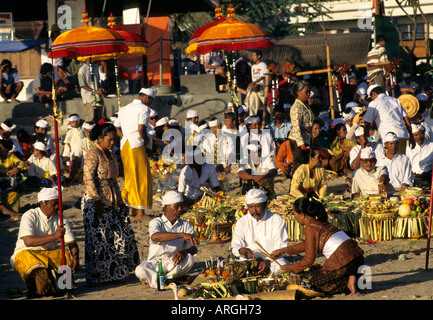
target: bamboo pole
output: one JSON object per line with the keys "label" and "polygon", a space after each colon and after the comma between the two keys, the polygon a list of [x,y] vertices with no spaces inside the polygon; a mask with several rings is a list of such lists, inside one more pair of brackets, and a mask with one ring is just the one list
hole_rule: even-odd
{"label": "bamboo pole", "polygon": [[329,43],[326,44],[327,65],[328,80],[329,94],[330,103],[331,119],[334,120],[335,118],[334,98],[333,86],[332,73],[331,67],[330,50]]}
{"label": "bamboo pole", "polygon": [[[329,69],[317,69],[319,70],[314,70],[298,72],[297,71],[296,76],[311,75],[317,74],[321,74],[329,72]],[[353,66],[358,69],[363,68],[379,66],[385,66],[390,64],[391,63],[390,61],[386,61],[386,62],[373,63],[367,64],[360,64]]]}
{"label": "bamboo pole", "polygon": [[266,118],[267,110],[268,99],[269,91],[269,85],[271,72],[269,68],[267,68],[266,75],[265,86],[264,97],[264,101],[262,119],[262,129],[264,129],[266,124],[265,122]]}

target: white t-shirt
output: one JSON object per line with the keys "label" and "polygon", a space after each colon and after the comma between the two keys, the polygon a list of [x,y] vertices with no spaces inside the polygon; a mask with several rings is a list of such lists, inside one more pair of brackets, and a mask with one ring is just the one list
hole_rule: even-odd
{"label": "white t-shirt", "polygon": [[352,181],[352,194],[358,193],[362,196],[372,194],[379,194],[379,189],[378,185],[380,180],[378,179],[383,175],[388,175],[388,171],[386,167],[382,166],[381,168],[376,166],[376,168],[370,172],[367,171],[361,167],[353,172]]}
{"label": "white t-shirt", "polygon": [[382,93],[373,101],[369,104],[363,119],[366,122],[372,123],[375,122],[382,140],[388,132],[394,132],[399,139],[410,139],[406,128],[404,124],[404,117],[409,116],[401,104],[398,99],[386,95]]}
{"label": "white t-shirt", "polygon": [[[252,79],[253,82],[262,77],[264,77],[267,69],[267,65],[263,62],[258,63],[260,64],[256,64],[252,65],[251,69]],[[264,86],[266,83],[264,78],[262,81],[258,83]]]}
{"label": "white t-shirt", "polygon": [[[38,250],[51,250],[60,248],[60,240],[53,241],[41,246],[33,247],[27,247],[22,238],[25,236],[44,236],[53,234],[60,224],[59,214],[49,218],[41,211],[40,207],[26,211],[23,215],[22,214],[18,236],[14,252],[10,260],[11,265],[14,266],[15,258],[18,252],[25,249]],[[69,223],[66,217],[63,217],[63,222],[65,229],[64,241],[67,243],[74,241],[75,237],[72,231]]]}
{"label": "white t-shirt", "polygon": [[417,174],[423,174],[421,173],[432,171],[433,155],[433,142],[425,140],[422,146],[418,146],[420,145],[416,144],[413,150],[408,145],[406,148],[406,154],[409,158],[412,165],[412,171]]}
{"label": "white t-shirt", "polygon": [[30,162],[28,170],[28,176],[35,176],[39,178],[43,178],[45,174],[46,173],[47,173],[51,176],[53,176],[57,174],[57,169],[55,165],[51,159],[45,156],[40,159],[37,158],[32,155],[29,159]]}
{"label": "white t-shirt", "polygon": [[149,117],[150,111],[149,107],[144,104],[138,99],[134,99],[131,103],[121,108],[118,113],[118,117],[114,124],[117,127],[121,128],[123,136],[120,142],[120,149],[122,149],[126,141],[130,141],[129,142],[131,149],[140,147],[144,145],[144,141],[141,137],[138,130],[138,126],[141,125],[148,126]]}
{"label": "white t-shirt", "polygon": [[188,198],[192,199],[196,199],[203,195],[203,191],[200,190],[200,187],[204,186],[208,183],[212,187],[218,187],[219,185],[218,175],[216,169],[214,165],[206,163],[205,162],[202,166],[201,174],[199,178],[197,172],[188,165],[183,168],[180,174],[179,179],[178,192],[182,193]]}
{"label": "white t-shirt", "polygon": [[391,185],[395,188],[400,188],[403,184],[412,185],[414,181],[413,182],[412,166],[410,160],[406,155],[402,154],[396,154],[392,160],[385,156],[385,155],[379,158],[377,156],[377,166],[384,166],[388,169],[390,181]]}

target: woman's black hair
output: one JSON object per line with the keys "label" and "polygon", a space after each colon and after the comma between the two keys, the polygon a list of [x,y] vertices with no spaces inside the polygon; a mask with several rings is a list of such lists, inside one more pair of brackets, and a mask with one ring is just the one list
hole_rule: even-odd
{"label": "woman's black hair", "polygon": [[12,150],[13,148],[13,142],[11,140],[7,139],[0,139],[0,144],[6,149],[7,149],[8,152]]}
{"label": "woman's black hair", "polygon": [[98,139],[100,137],[104,137],[109,134],[107,133],[113,132],[117,132],[116,128],[113,124],[109,123],[99,124],[97,123],[93,129],[91,131],[89,135],[89,139],[93,141]]}
{"label": "woman's black hair", "polygon": [[294,202],[293,207],[294,205],[294,210],[298,213],[303,213],[318,220],[322,222],[326,222],[328,220],[328,216],[326,211],[323,205],[318,201],[310,198],[310,199],[303,197],[298,199]]}

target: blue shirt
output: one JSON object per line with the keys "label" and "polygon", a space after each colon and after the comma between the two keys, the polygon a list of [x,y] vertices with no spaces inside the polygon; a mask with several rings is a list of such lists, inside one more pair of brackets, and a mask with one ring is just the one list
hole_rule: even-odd
{"label": "blue shirt", "polygon": [[288,136],[290,131],[292,127],[292,124],[286,120],[284,120],[282,124],[279,128],[277,127],[276,126],[274,121],[268,125],[268,129],[270,130],[270,133],[274,140],[279,139],[284,139],[284,140],[288,139]]}
{"label": "blue shirt", "polygon": [[19,79],[19,77],[18,70],[15,68],[11,68],[9,72],[10,73],[3,72],[2,74],[3,82],[3,86],[6,87],[11,84],[18,83]]}

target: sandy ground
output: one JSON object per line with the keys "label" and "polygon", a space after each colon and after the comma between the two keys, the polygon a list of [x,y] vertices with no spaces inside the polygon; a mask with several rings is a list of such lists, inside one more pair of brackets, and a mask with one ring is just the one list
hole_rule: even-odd
{"label": "sandy ground", "polygon": [[[346,295],[336,295],[325,299],[330,300],[433,300],[433,272],[425,270],[427,239],[422,238],[418,240],[400,239],[372,244],[360,244],[365,253],[365,264],[371,267],[372,277],[372,288],[366,293],[352,296]],[[151,288],[144,288],[133,273],[122,283],[106,285],[97,287],[89,287],[85,285],[84,234],[82,216],[81,211],[74,206],[83,192],[83,185],[78,184],[70,187],[63,193],[63,204],[68,207],[63,211],[74,231],[80,250],[81,270],[75,275],[76,287],[67,298],[78,300],[156,300],[173,299],[173,292],[169,291],[159,292]],[[3,215],[0,219],[0,300],[27,300],[25,293],[25,284],[18,274],[10,266],[9,259],[13,252],[19,228],[19,222],[9,222]],[[191,273],[194,279],[204,266],[204,261],[214,257],[228,257],[229,242],[224,244],[215,244],[201,245],[195,258],[196,263]],[[142,222],[131,217],[131,221],[138,245],[141,260],[147,257],[149,244],[148,229],[148,222]],[[342,177],[329,181],[329,192],[339,193],[344,190]],[[35,205],[37,200],[37,193],[24,194],[21,199],[21,207],[28,205]],[[287,192],[288,181],[279,176],[276,180],[276,188],[277,194],[283,194]],[[160,204],[156,202],[153,209],[149,214],[158,215],[162,213]],[[65,297],[55,298],[49,297],[35,300],[64,300]],[[230,179],[230,186],[234,189],[236,185],[236,179]],[[429,258],[430,271],[433,267],[433,258]],[[323,256],[316,261],[323,264]],[[405,260],[398,259],[404,253]],[[123,179],[119,178],[119,184],[122,185]]]}

